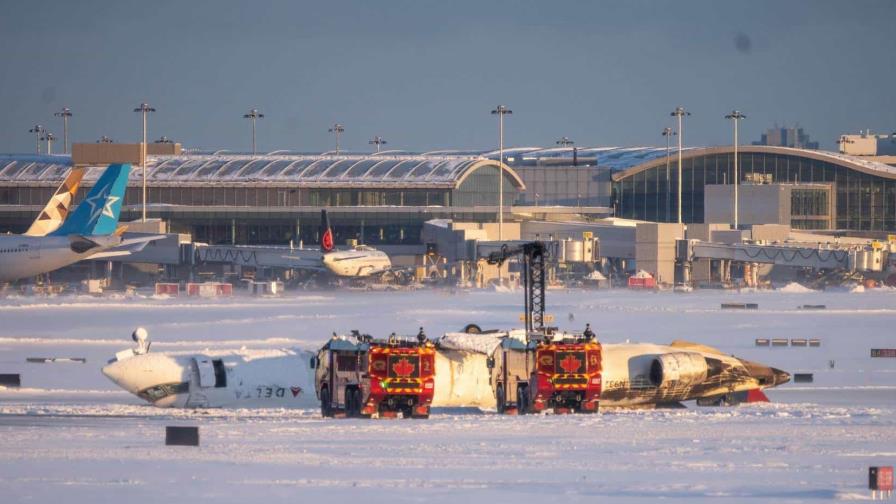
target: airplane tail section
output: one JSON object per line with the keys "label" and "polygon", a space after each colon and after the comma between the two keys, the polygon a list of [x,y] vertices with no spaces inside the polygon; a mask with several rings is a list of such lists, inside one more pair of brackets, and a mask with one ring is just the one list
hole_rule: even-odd
{"label": "airplane tail section", "polygon": [[320,230],[321,236],[321,252],[328,253],[334,250],[334,236],[330,224],[327,212],[324,208],[321,211],[321,226]]}
{"label": "airplane tail section", "polygon": [[84,167],[79,167],[71,170],[32,224],[24,234],[28,236],[45,236],[59,228],[69,215],[74,199],[84,174]]}
{"label": "airplane tail section", "polygon": [[103,173],[91,190],[71,215],[52,235],[67,235],[76,234],[85,236],[98,235],[109,235],[116,231],[129,175],[131,168],[131,164],[111,164]]}

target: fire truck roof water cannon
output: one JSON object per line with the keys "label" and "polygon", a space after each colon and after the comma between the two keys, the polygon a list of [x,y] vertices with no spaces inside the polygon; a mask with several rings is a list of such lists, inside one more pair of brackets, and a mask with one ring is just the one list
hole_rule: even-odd
{"label": "fire truck roof water cannon", "polygon": [[509,258],[517,256],[521,257],[524,300],[525,340],[515,339],[510,332],[487,363],[491,371],[491,381],[499,413],[537,413],[549,410],[559,413],[577,412],[588,413],[598,412],[602,383],[602,348],[589,324],[582,334],[561,333],[552,327],[545,327],[545,262],[546,248],[544,242],[534,241],[510,247],[503,245],[501,250],[491,253],[486,260],[491,264],[501,264]]}
{"label": "fire truck roof water cannon", "polygon": [[435,348],[421,328],[415,340],[397,337],[394,333],[387,339],[375,339],[368,335],[353,331],[351,336],[333,336],[312,359],[311,367],[315,369],[315,388],[321,404],[321,412],[324,417],[396,417],[400,414],[404,418],[428,418],[435,388]]}

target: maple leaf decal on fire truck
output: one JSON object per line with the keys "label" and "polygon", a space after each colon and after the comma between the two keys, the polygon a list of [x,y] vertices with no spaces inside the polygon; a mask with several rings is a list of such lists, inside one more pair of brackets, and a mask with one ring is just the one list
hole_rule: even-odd
{"label": "maple leaf decal on fire truck", "polygon": [[565,372],[570,374],[577,373],[580,369],[582,361],[577,358],[573,354],[569,354],[560,361],[560,366]]}
{"label": "maple leaf decal on fire truck", "polygon": [[397,376],[404,377],[410,376],[415,370],[415,366],[406,358],[402,358],[396,362],[393,366],[393,371]]}

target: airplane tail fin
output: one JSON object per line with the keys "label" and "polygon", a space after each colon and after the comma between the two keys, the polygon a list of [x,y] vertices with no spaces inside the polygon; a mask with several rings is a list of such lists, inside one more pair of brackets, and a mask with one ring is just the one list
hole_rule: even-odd
{"label": "airplane tail fin", "polygon": [[65,235],[76,234],[84,236],[97,235],[109,235],[116,231],[129,175],[131,168],[131,164],[111,164],[103,173],[91,190],[71,215],[52,235]]}
{"label": "airplane tail fin", "polygon": [[321,252],[328,253],[334,250],[334,236],[330,224],[327,212],[324,208],[321,211],[321,226],[320,230],[321,236]]}
{"label": "airplane tail fin", "polygon": [[32,224],[24,234],[28,236],[45,236],[59,228],[69,215],[73,201],[81,182],[85,170],[82,166],[71,170]]}

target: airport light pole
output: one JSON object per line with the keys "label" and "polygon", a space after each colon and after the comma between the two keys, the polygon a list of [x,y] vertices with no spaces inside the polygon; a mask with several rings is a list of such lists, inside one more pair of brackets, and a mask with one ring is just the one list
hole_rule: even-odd
{"label": "airport light pole", "polygon": [[163,135],[158,139],[154,141],[154,143],[159,144],[171,144],[175,142],[171,141],[168,137]]}
{"label": "airport light pole", "polygon": [[40,144],[41,138],[41,134],[45,132],[44,127],[40,125],[36,125],[27,131],[35,134],[36,142],[36,152],[38,155],[41,154],[41,148]]}
{"label": "airport light pole", "polygon": [[386,140],[381,137],[377,135],[371,140],[368,143],[376,146],[376,153],[379,153],[381,145],[384,145],[388,143]]}
{"label": "airport light pole", "polygon": [[146,167],[147,141],[147,114],[157,110],[146,103],[141,103],[134,111],[142,114],[142,132],[143,134],[141,148],[142,185],[142,221],[145,222],[146,218],[147,190],[146,179],[147,171]]}
{"label": "airport light pole", "polygon": [[671,217],[671,183],[670,160],[671,136],[678,136],[670,126],[663,129],[662,134],[666,139],[667,146],[666,147],[666,199],[666,221],[670,223]]}
{"label": "airport light pole", "polygon": [[344,132],[344,126],[336,122],[332,127],[328,129],[328,132],[334,133],[336,142],[336,146],[335,153],[338,157],[340,151],[340,147],[339,140],[340,134]]}
{"label": "airport light pole", "polygon": [[69,150],[69,138],[68,121],[72,114],[71,109],[67,107],[63,107],[59,112],[54,113],[54,116],[58,117],[62,117],[64,126],[63,130],[64,140],[64,153],[68,154]]}
{"label": "airport light pole", "polygon": [[678,180],[677,185],[678,189],[677,196],[677,204],[678,222],[680,225],[683,221],[682,216],[682,192],[683,188],[682,175],[682,141],[683,137],[682,122],[684,116],[689,116],[692,114],[686,111],[683,107],[679,106],[669,115],[677,117],[678,127],[677,133],[678,137]]}
{"label": "airport light pole", "polygon": [[724,116],[725,118],[733,121],[734,125],[734,167],[733,177],[734,189],[733,218],[734,224],[734,230],[738,229],[739,223],[739,194],[738,189],[739,185],[738,158],[738,122],[746,117],[746,115],[734,109],[732,112]]}
{"label": "airport light pole", "polygon": [[97,140],[96,143],[101,144],[105,144],[114,143],[113,139],[107,136],[103,135],[100,139]]}
{"label": "airport light pole", "polygon": [[255,156],[257,151],[256,148],[256,122],[257,120],[265,117],[263,113],[260,113],[257,109],[253,108],[247,113],[243,115],[243,118],[251,120],[252,126],[252,155]]}
{"label": "airport light pole", "polygon": [[54,134],[48,131],[47,130],[42,138],[40,139],[47,142],[47,154],[50,155],[52,154],[52,142],[56,140],[56,138]]}
{"label": "airport light pole", "polygon": [[503,241],[503,190],[504,168],[504,157],[503,153],[504,147],[504,116],[513,113],[510,109],[503,105],[498,105],[495,109],[491,111],[491,115],[497,115],[499,119],[499,197],[498,220],[498,237],[499,241]]}

